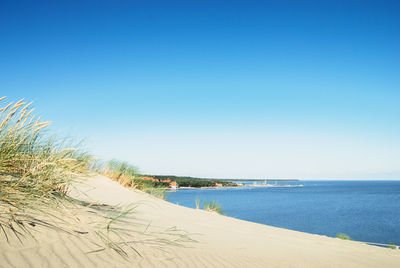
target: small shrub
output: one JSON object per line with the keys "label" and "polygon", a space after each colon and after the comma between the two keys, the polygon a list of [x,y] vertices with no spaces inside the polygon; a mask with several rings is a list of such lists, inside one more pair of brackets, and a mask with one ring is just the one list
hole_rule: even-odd
{"label": "small shrub", "polygon": [[214,201],[209,201],[211,202],[204,202],[204,210],[212,212],[217,212],[218,214],[225,215],[224,211],[222,209],[221,205]]}
{"label": "small shrub", "polygon": [[338,238],[344,240],[351,240],[350,236],[349,236],[346,234],[342,233],[338,233],[337,235],[336,233],[336,238]]}
{"label": "small shrub", "polygon": [[388,247],[388,248],[393,249],[397,249],[397,245],[393,244],[389,244]]}

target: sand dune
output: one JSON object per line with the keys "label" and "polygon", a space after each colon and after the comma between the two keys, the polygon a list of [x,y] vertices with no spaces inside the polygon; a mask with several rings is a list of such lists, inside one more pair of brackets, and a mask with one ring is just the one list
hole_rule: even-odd
{"label": "sand dune", "polygon": [[[160,200],[139,191],[130,190],[102,176],[83,178],[75,185],[77,189],[70,192],[71,196],[90,202],[96,201],[103,204],[125,206],[141,203],[134,211],[135,219],[145,224],[151,223],[152,230],[162,230],[173,227],[182,233],[187,232],[196,242],[182,242],[183,247],[176,247],[172,245],[156,246],[144,243],[134,244],[140,255],[132,253],[127,260],[111,250],[87,253],[95,249],[93,233],[73,235],[54,230],[46,230],[38,228],[36,235],[38,241],[30,240],[23,244],[18,243],[8,244],[3,241],[0,245],[0,267],[400,267],[400,251],[376,247],[353,241],[348,241],[273,227],[244,221],[208,212],[186,208]],[[96,215],[79,215],[81,221],[96,222]]]}

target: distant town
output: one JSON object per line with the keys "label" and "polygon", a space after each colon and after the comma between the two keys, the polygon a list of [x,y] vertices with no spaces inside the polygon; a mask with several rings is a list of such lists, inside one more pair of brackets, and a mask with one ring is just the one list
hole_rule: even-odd
{"label": "distant town", "polygon": [[[300,181],[297,179],[223,179],[201,178],[186,176],[164,175],[141,175],[137,179],[150,186],[155,187],[176,189],[179,188],[200,188],[223,187],[253,186],[288,187],[302,187],[302,185],[292,185],[284,184],[286,185],[276,184],[276,182],[283,181],[287,182],[294,181]],[[255,182],[252,184],[248,183],[250,182]],[[274,184],[270,182],[275,182]]]}

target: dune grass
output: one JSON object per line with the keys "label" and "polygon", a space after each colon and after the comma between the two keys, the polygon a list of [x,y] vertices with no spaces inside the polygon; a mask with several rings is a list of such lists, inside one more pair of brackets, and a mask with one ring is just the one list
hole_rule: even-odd
{"label": "dune grass", "polygon": [[164,188],[152,187],[148,187],[150,188],[145,188],[141,190],[152,195],[160,199],[166,200],[165,199],[167,198],[168,194],[168,190]]}
{"label": "dune grass", "polygon": [[105,162],[99,162],[97,165],[97,171],[102,174],[108,177],[126,187],[136,188],[140,188],[140,184],[137,181],[138,176],[136,167],[126,162],[113,159],[109,161]]}
{"label": "dune grass", "polygon": [[222,215],[225,215],[225,212],[223,210],[221,205],[214,201],[210,201],[208,202],[204,202],[203,209],[204,207],[204,210],[212,212],[215,212]]}
{"label": "dune grass", "polygon": [[195,200],[196,209],[199,209],[201,200],[200,199],[199,197],[196,197]]}
{"label": "dune grass", "polygon": [[[44,213],[50,208],[55,209],[60,206],[60,202],[67,200],[66,192],[72,179],[79,174],[86,174],[89,170],[91,158],[87,153],[76,148],[68,148],[65,141],[60,141],[56,138],[46,135],[43,131],[51,122],[41,122],[40,118],[36,118],[30,103],[21,100],[15,103],[11,102],[3,104],[0,110],[0,230],[8,241],[10,233],[14,235],[21,241],[24,235],[29,234],[30,227],[41,225],[55,228],[59,227],[52,218],[50,213]],[[4,103],[5,97],[1,97],[0,104]],[[39,214],[45,220],[34,217]]]}
{"label": "dune grass", "polygon": [[336,238],[337,238],[344,240],[353,240],[346,234],[342,233],[338,233],[337,235],[336,233]]}
{"label": "dune grass", "polygon": [[388,247],[388,248],[393,249],[397,249],[398,247],[398,246],[392,243],[393,244],[389,244]]}
{"label": "dune grass", "polygon": [[167,196],[168,192],[165,187],[156,187],[152,181],[141,180],[142,175],[138,174],[138,169],[134,166],[126,162],[114,159],[109,161],[97,164],[96,168],[98,172],[108,177],[126,187],[137,189],[152,195],[158,198],[165,200]]}
{"label": "dune grass", "polygon": [[[101,250],[108,249],[113,250],[122,256],[127,257],[126,248],[136,251],[131,243],[139,243],[143,237],[143,242],[153,243],[157,245],[177,244],[181,241],[191,241],[185,234],[177,232],[153,232],[151,235],[139,229],[144,226],[134,228],[114,227],[119,222],[130,215],[132,211],[114,207],[103,209],[108,206],[89,204],[71,198],[66,194],[74,179],[78,176],[88,175],[96,165],[93,158],[85,151],[77,147],[71,147],[69,142],[47,134],[45,130],[51,122],[43,122],[34,115],[31,104],[23,101],[5,103],[5,97],[0,97],[0,103],[0,241],[24,243],[24,239],[35,238],[35,231],[38,227],[61,231],[74,235],[89,233],[95,233],[100,241],[93,241],[94,246],[103,243]],[[116,180],[125,180],[131,184],[135,174],[135,169],[126,163],[116,162],[108,162],[108,171],[117,174]],[[98,226],[82,226],[77,214],[87,212],[98,216]],[[122,237],[136,237],[131,241],[127,240]]]}
{"label": "dune grass", "polygon": [[152,226],[148,223],[145,224],[142,220],[135,215],[135,208],[141,205],[137,203],[126,208],[104,205],[94,205],[93,209],[104,212],[109,217],[104,217],[105,221],[98,222],[95,227],[94,232],[102,242],[102,246],[96,243],[98,248],[86,253],[90,254],[109,249],[115,252],[125,259],[129,259],[132,255],[130,253],[142,257],[140,251],[135,247],[138,245],[145,245],[154,249],[164,251],[164,246],[184,247],[189,243],[197,242],[191,238],[189,234],[174,227],[163,229]]}

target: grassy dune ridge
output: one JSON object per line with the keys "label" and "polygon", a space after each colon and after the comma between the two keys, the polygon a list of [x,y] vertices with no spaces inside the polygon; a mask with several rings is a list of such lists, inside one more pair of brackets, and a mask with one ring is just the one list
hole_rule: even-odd
{"label": "grassy dune ridge", "polygon": [[[6,103],[5,97],[0,97],[0,104],[0,242],[15,243],[23,243],[27,239],[35,239],[35,232],[41,228],[64,232],[76,236],[87,234],[92,234],[93,253],[104,250],[111,250],[126,258],[133,252],[136,256],[141,254],[131,245],[143,241],[159,246],[167,244],[180,245],[180,241],[191,241],[188,237],[180,232],[154,231],[148,232],[149,228],[148,224],[139,223],[132,213],[136,207],[122,208],[93,203],[87,203],[69,197],[67,193],[73,186],[74,178],[87,176],[98,168],[98,162],[84,150],[77,147],[71,147],[71,142],[50,135],[44,130],[50,125],[49,121],[42,122],[35,114],[31,104],[22,100]],[[125,170],[113,179],[121,181],[134,176],[135,170],[128,165],[124,165],[108,162],[109,169],[104,172],[111,177],[115,175],[112,170],[117,168]],[[95,220],[85,221],[82,215],[95,217]]]}
{"label": "grassy dune ridge", "polygon": [[137,167],[134,166],[126,162],[114,159],[107,162],[96,161],[95,168],[97,172],[116,181],[125,187],[137,189],[150,194],[158,198],[162,199],[166,199],[167,191],[170,187],[168,183],[165,183],[161,181],[156,182],[148,180],[144,180],[143,178],[148,176],[146,175],[139,174]]}

